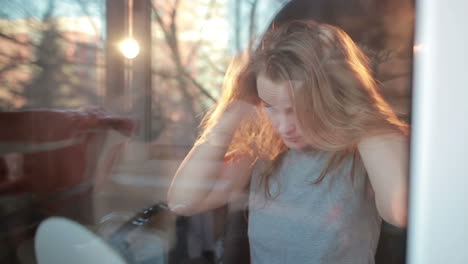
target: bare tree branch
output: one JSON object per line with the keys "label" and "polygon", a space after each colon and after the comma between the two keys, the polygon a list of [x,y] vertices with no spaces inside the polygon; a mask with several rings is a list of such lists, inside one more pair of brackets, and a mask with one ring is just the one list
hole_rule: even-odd
{"label": "bare tree branch", "polygon": [[175,33],[177,33],[176,24],[177,13],[179,6],[179,0],[175,0],[174,3],[171,14],[170,21],[171,31]]}
{"label": "bare tree branch", "polygon": [[[185,65],[190,65],[192,60],[194,56],[198,51],[199,47],[202,42],[202,38],[201,37],[198,40],[192,47],[187,58]],[[205,15],[204,22],[204,23],[200,29],[199,31],[199,35],[202,36],[201,35],[207,22],[210,18],[212,14],[211,12],[214,7],[216,0],[211,0],[209,4],[209,7]]]}
{"label": "bare tree branch", "polygon": [[178,77],[174,75],[176,74],[172,74],[171,72],[162,70],[154,70],[153,69],[152,74],[157,76],[165,80],[171,79],[175,79]]}
{"label": "bare tree branch", "polygon": [[20,41],[13,37],[12,37],[0,32],[0,37],[8,40],[20,45],[25,46],[32,46],[36,47],[38,46],[29,41]]}
{"label": "bare tree branch", "polygon": [[15,69],[22,65],[24,65],[27,63],[12,63],[10,64],[9,64],[1,68],[0,69],[0,76],[5,73],[7,72]]}
{"label": "bare tree branch", "polygon": [[[216,102],[217,100],[204,88],[202,84],[201,84],[187,72],[183,70],[184,77],[186,78],[200,90],[202,94],[203,94],[211,100],[211,101]],[[154,74],[164,79],[172,79],[176,80],[180,77],[169,72],[160,70],[161,71],[153,71],[153,75]]]}
{"label": "bare tree branch", "polygon": [[163,32],[165,38],[167,42],[169,42],[171,37],[169,32],[166,28],[165,24],[157,8],[153,5],[152,8],[153,12],[155,16],[155,18],[160,27],[160,28]]}
{"label": "bare tree branch", "polygon": [[173,8],[171,12],[169,28],[170,28],[171,35],[170,33],[171,38],[171,42],[169,44],[171,45],[173,52],[174,57],[175,55],[175,60],[177,67],[182,66],[182,63],[180,55],[178,39],[177,18],[177,12],[179,4],[179,0],[175,0]]}
{"label": "bare tree branch", "polygon": [[240,42],[241,34],[241,1],[239,0],[238,1],[234,1],[235,7],[234,6],[235,22],[235,41],[236,53],[240,52],[241,50],[241,40]]}
{"label": "bare tree branch", "polygon": [[82,0],[75,0],[78,4],[82,10],[84,14],[85,14],[92,26],[96,34],[99,35],[99,39],[102,40],[101,34],[100,36],[99,34],[99,30],[97,26],[94,22],[89,12],[88,7]]}
{"label": "bare tree branch", "polygon": [[171,11],[169,24],[168,28],[166,28],[162,18],[153,5],[153,10],[155,10],[155,16],[156,20],[159,24],[164,33],[165,38],[171,52],[171,56],[176,67],[177,72],[179,77],[175,78],[178,83],[178,87],[181,91],[186,101],[185,105],[188,111],[194,114],[195,112],[193,102],[193,97],[190,93],[188,89],[184,78],[183,79],[184,72],[182,63],[178,43],[176,19],[177,21],[177,10],[179,7],[179,1],[175,0],[173,7]]}
{"label": "bare tree branch", "polygon": [[254,39],[254,37],[256,33],[256,24],[255,19],[256,11],[258,3],[258,0],[254,0],[252,1],[251,2],[251,6],[249,18],[249,23],[250,21],[249,28],[249,42],[248,51],[251,51],[253,47]]}
{"label": "bare tree branch", "polygon": [[[169,13],[169,21],[165,23],[159,11],[153,4],[152,6],[155,18],[160,27],[163,32],[166,42],[170,49],[172,58],[176,68],[176,74],[170,74],[164,71],[153,71],[153,73],[165,79],[172,79],[178,82],[178,88],[179,88],[187,101],[188,110],[194,114],[194,95],[191,94],[187,88],[187,80],[202,94],[211,100],[216,102],[216,98],[210,94],[207,89],[204,88],[202,84],[197,81],[186,69],[192,58],[197,51],[202,41],[200,38],[195,45],[193,45],[185,65],[182,61],[179,45],[177,22],[177,16],[180,5],[180,0],[175,0],[172,9]],[[215,0],[210,1],[210,7],[205,16],[207,21],[211,15],[211,10],[216,2]]]}
{"label": "bare tree branch", "polygon": [[221,68],[213,62],[209,56],[204,56],[203,59],[207,62],[214,71],[224,76],[226,72],[224,68]]}
{"label": "bare tree branch", "polygon": [[190,80],[202,93],[203,94],[207,97],[214,102],[218,101],[194,78],[188,72],[184,71],[184,76]]}

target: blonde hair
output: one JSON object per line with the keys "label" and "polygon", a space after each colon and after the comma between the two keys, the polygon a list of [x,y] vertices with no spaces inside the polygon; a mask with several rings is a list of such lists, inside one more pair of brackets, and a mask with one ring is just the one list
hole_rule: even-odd
{"label": "blonde hair", "polygon": [[[337,27],[308,20],[288,22],[277,28],[273,27],[266,32],[258,48],[251,54],[238,57],[230,67],[226,76],[223,95],[213,110],[208,114],[203,123],[204,132],[199,140],[203,140],[203,135],[215,124],[222,114],[235,100],[242,100],[256,105],[260,104],[256,84],[257,75],[262,74],[274,81],[290,83],[289,90],[295,114],[304,136],[308,143],[315,148],[331,152],[332,154],[320,175],[313,183],[319,183],[327,173],[339,168],[348,155],[353,155],[352,178],[356,170],[363,167],[356,148],[360,140],[366,136],[387,133],[400,133],[407,134],[408,129],[406,124],[399,120],[388,104],[381,95],[368,67],[368,59],[346,33]],[[272,161],[261,176],[261,182],[265,187],[269,198],[268,186],[270,177],[281,161],[281,154],[288,149],[271,125],[263,111],[257,111],[255,114],[244,120],[236,132],[230,145],[227,156],[248,155]],[[302,80],[302,85],[291,85],[293,80]]]}

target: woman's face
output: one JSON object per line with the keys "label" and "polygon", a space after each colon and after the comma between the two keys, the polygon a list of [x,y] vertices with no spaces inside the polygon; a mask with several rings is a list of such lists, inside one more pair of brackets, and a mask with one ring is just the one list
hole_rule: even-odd
{"label": "woman's face", "polygon": [[261,73],[257,78],[257,90],[265,111],[271,122],[274,128],[280,136],[287,147],[291,149],[302,149],[308,147],[308,144],[307,144],[296,119],[288,89],[288,82],[274,82]]}

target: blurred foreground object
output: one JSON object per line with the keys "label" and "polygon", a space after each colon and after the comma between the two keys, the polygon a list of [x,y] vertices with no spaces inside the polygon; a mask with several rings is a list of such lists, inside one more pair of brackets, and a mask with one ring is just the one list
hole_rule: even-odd
{"label": "blurred foreground object", "polygon": [[135,123],[130,119],[113,115],[101,109],[75,110],[36,109],[24,111],[0,113],[0,192],[0,263],[24,263],[24,259],[34,258],[31,240],[39,223],[49,216],[63,216],[87,225],[94,225],[93,195],[97,187],[101,186],[111,174],[120,157],[129,138],[135,127]]}
{"label": "blurred foreground object", "polygon": [[[122,153],[123,148],[127,140],[126,135],[130,135],[134,127],[134,123],[129,119],[115,116],[100,110],[72,111],[65,111],[41,109],[17,112],[6,112],[0,113],[0,126],[4,129],[0,130],[0,152],[3,156],[16,155],[16,164],[8,164],[8,162],[1,162],[8,167],[2,170],[0,189],[0,194],[6,194],[30,192],[41,195],[63,190],[92,179],[94,182],[101,183],[108,175],[113,165]],[[15,167],[15,173],[11,173],[11,167]]]}
{"label": "blurred foreground object", "polygon": [[126,264],[125,260],[99,237],[78,223],[64,218],[52,217],[42,222],[39,227],[35,240],[35,248],[38,264],[63,264],[61,263],[76,264],[86,263],[89,264]]}

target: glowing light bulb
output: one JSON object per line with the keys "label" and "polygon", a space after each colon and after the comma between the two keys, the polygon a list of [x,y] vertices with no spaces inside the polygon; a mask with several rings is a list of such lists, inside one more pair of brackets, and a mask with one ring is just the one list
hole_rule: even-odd
{"label": "glowing light bulb", "polygon": [[139,54],[140,50],[140,46],[139,46],[138,42],[133,39],[126,39],[119,44],[119,48],[122,53],[126,58],[131,59],[135,58]]}

